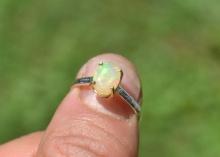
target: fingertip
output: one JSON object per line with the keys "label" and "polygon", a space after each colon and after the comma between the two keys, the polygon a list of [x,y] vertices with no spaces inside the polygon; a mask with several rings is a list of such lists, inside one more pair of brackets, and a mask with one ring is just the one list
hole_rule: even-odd
{"label": "fingertip", "polygon": [[[137,102],[141,103],[142,96],[142,92],[140,80],[135,67],[128,59],[123,56],[117,54],[109,53],[105,53],[107,54],[102,54],[94,57],[85,63],[79,71],[77,75],[77,78],[92,76],[93,76],[95,71],[98,66],[99,63],[104,62],[110,62],[122,69],[123,75],[121,82],[121,86],[132,96],[136,99]],[[116,118],[131,118],[133,114],[135,116],[134,112],[130,106],[118,95],[117,94],[112,97],[107,99],[96,96],[96,93],[87,86],[80,86],[81,91],[79,95],[81,99],[84,103],[89,105],[89,106],[97,111],[98,111],[111,115]]]}
{"label": "fingertip", "polygon": [[[138,149],[138,126],[136,114],[126,102],[119,95],[115,94],[109,98],[102,98],[98,97],[90,85],[74,85],[73,87],[61,103],[46,131],[46,134],[38,151],[38,156],[54,156],[64,154],[67,156],[74,156],[78,151],[98,156],[107,156],[112,153],[112,156],[136,156]],[[123,71],[124,75],[121,81],[121,84],[126,91],[138,101],[140,100],[141,90],[140,81],[135,68],[133,64],[121,55],[111,54],[110,53],[97,56],[89,60],[80,70],[77,76],[77,78],[92,76],[99,62],[110,62],[120,67]]]}

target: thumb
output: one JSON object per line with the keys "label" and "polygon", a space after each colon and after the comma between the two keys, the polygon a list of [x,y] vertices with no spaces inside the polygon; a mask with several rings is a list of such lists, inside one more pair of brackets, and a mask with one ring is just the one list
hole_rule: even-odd
{"label": "thumb", "polygon": [[[112,98],[98,98],[91,87],[87,86],[76,86],[75,84],[58,108],[42,139],[36,157],[82,157],[89,156],[93,157],[102,156],[127,157],[137,156],[138,144],[138,128],[137,117],[127,103],[119,96],[115,94]],[[82,67],[78,74],[77,78],[88,76],[92,76],[97,65],[101,61],[109,61],[122,68],[124,75],[121,84],[136,100],[140,100],[141,91],[140,88],[140,82],[133,65],[128,60],[121,56],[112,54],[104,54],[91,59]]]}

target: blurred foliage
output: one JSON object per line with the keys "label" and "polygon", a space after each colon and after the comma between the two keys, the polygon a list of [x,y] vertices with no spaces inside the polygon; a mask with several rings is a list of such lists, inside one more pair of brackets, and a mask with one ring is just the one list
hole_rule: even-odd
{"label": "blurred foliage", "polygon": [[34,131],[45,128],[57,106],[68,90],[80,66],[89,58],[102,52],[114,52],[119,53],[129,58],[137,65],[142,79],[144,94],[143,112],[140,124],[141,131],[140,138],[140,156],[162,157],[195,157],[220,156],[220,127],[219,123],[220,115],[220,16],[220,0],[202,0],[198,1],[188,0],[145,0],[113,0],[109,1],[97,0],[93,1],[51,0],[0,0],[0,142],[4,142],[21,135]]}

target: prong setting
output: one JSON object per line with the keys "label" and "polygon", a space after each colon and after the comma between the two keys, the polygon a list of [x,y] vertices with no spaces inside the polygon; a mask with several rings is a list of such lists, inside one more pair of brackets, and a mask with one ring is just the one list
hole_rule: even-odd
{"label": "prong setting", "polygon": [[122,69],[120,69],[121,76],[120,79],[120,83],[123,77],[123,73]]}
{"label": "prong setting", "polygon": [[98,65],[101,66],[103,65],[103,61],[101,61],[101,63],[100,61]]}
{"label": "prong setting", "polygon": [[115,92],[115,88],[113,87],[111,88],[112,92],[112,96]]}
{"label": "prong setting", "polygon": [[138,116],[139,119],[141,109],[140,104],[141,102],[136,101],[120,84],[120,83],[122,80],[123,75],[123,71],[118,67],[113,65],[112,63],[105,63],[101,62],[97,65],[99,65],[96,70],[93,76],[84,77],[76,79],[75,83],[78,84],[90,84],[92,88],[97,95],[99,97],[104,98],[108,98],[113,96],[116,92],[125,100]]}
{"label": "prong setting", "polygon": [[91,85],[95,85],[97,83],[93,80],[91,83]]}

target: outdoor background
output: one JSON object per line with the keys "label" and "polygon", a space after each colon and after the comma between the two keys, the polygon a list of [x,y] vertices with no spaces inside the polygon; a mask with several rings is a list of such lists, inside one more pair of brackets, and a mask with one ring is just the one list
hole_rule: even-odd
{"label": "outdoor background", "polygon": [[220,0],[214,0],[132,0],[90,0],[86,1],[66,0],[0,0],[0,144],[21,135],[45,128],[50,120],[57,106],[69,89],[80,66],[90,58],[100,53],[107,52],[114,52],[124,55],[134,62],[139,70],[143,85],[144,96],[143,111],[140,126],[140,157],[215,157],[220,156]]}

